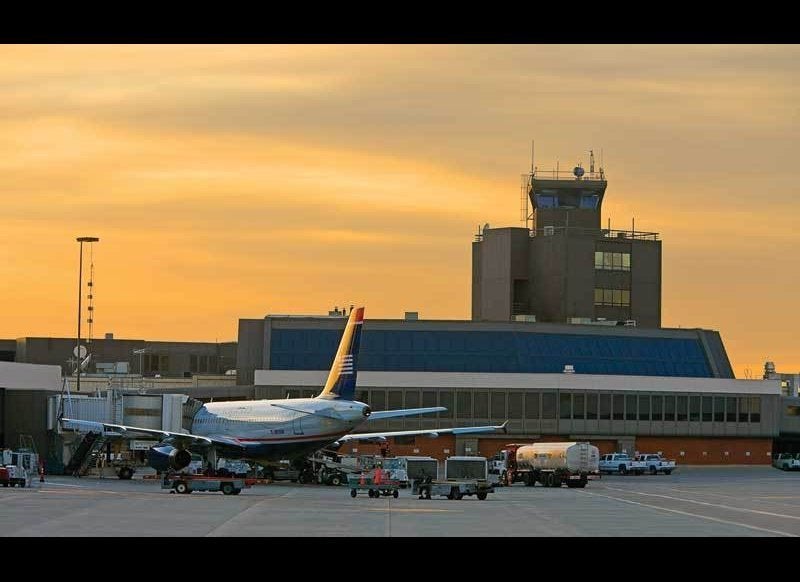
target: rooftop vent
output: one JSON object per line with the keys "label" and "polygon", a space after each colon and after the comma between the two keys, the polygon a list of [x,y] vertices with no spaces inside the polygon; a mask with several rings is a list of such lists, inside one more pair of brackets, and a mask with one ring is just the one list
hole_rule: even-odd
{"label": "rooftop vent", "polygon": [[567,364],[564,367],[563,373],[568,374],[575,374],[574,365]]}

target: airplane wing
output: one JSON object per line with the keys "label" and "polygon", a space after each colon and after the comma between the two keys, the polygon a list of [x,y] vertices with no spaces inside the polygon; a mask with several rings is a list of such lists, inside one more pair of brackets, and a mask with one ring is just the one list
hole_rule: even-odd
{"label": "airplane wing", "polygon": [[[194,444],[223,444],[228,445],[233,444],[225,440],[211,437],[153,429],[114,424],[110,423],[80,420],[65,418],[61,418],[62,426],[66,424],[75,426],[89,430],[101,432],[108,430],[118,431],[122,433],[131,432],[154,435],[162,438],[167,437],[187,441]],[[64,426],[64,428],[74,428],[71,426]]]}
{"label": "airplane wing", "polygon": [[499,426],[464,427],[422,430],[389,431],[387,432],[359,433],[344,435],[336,441],[342,443],[355,440],[380,440],[388,437],[405,436],[426,435],[435,438],[442,434],[456,434],[489,433],[495,432],[499,430],[506,432],[507,421]]}
{"label": "airplane wing", "polygon": [[447,411],[446,407],[429,407],[427,408],[404,409],[381,411],[373,411],[368,418],[369,421],[380,420],[390,418],[424,414]]}

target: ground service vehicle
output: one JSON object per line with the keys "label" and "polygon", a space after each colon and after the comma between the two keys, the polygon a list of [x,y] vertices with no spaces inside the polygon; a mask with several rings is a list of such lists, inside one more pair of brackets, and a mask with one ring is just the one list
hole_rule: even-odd
{"label": "ground service vehicle", "polygon": [[639,475],[643,474],[647,468],[644,461],[636,461],[631,458],[625,453],[614,453],[600,456],[599,468],[600,472],[625,474],[632,473]]}
{"label": "ground service vehicle", "polygon": [[23,467],[14,465],[6,465],[1,467],[0,468],[0,483],[4,487],[14,486],[25,487],[30,484],[30,478],[28,473]]}
{"label": "ground service vehicle", "polygon": [[255,480],[235,477],[209,477],[197,475],[176,474],[172,475],[164,474],[160,488],[165,489],[170,489],[170,493],[178,493],[187,494],[197,491],[220,491],[225,495],[238,495],[242,489],[251,487]]}
{"label": "ground service vehicle", "polygon": [[351,497],[355,498],[359,491],[366,491],[370,498],[378,498],[382,496],[392,496],[395,498],[399,498],[399,481],[385,479],[383,475],[379,479],[374,470],[368,473],[354,474],[348,474],[347,478]]}
{"label": "ground service vehicle", "polygon": [[645,468],[649,473],[654,475],[660,472],[668,475],[676,468],[676,461],[664,459],[660,454],[639,454],[634,457],[634,462],[642,462],[645,464]]}
{"label": "ground service vehicle", "polygon": [[800,458],[797,458],[797,455],[792,453],[780,453],[774,455],[772,463],[773,467],[785,470],[800,470]]}
{"label": "ground service vehicle", "polygon": [[482,457],[460,456],[453,456],[445,460],[445,480],[436,480],[428,478],[415,481],[412,493],[419,494],[420,498],[429,499],[433,496],[445,496],[449,499],[461,499],[465,496],[476,495],[479,500],[485,500],[489,492],[495,491],[492,485],[488,480],[488,466],[486,458]]}
{"label": "ground service vehicle", "polygon": [[547,487],[560,487],[563,482],[569,487],[584,487],[590,478],[599,474],[599,449],[587,442],[555,442],[557,443],[511,444],[495,456],[495,466],[506,466],[501,475],[505,484],[509,485],[521,480],[531,487],[537,482]]}

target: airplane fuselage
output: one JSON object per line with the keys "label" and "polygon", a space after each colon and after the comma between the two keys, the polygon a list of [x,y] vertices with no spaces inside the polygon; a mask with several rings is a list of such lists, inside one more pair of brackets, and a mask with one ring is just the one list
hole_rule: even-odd
{"label": "airplane fuselage", "polygon": [[[194,417],[191,429],[192,434],[211,437],[230,442],[232,448],[240,448],[238,457],[253,461],[267,463],[306,455],[335,442],[342,436],[349,433],[368,418],[370,408],[365,404],[357,401],[315,398],[298,399],[219,402],[205,404]],[[217,447],[223,456],[227,447]]]}

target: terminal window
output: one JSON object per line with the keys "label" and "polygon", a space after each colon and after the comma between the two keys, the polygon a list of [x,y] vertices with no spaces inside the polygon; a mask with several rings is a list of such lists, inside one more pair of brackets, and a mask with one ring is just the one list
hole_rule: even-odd
{"label": "terminal window", "polygon": [[583,420],[585,415],[585,394],[573,394],[573,419]]}
{"label": "terminal window", "polygon": [[712,396],[702,396],[702,422],[708,422],[712,421]]}
{"label": "terminal window", "polygon": [[597,419],[598,403],[598,394],[586,394],[586,420],[593,420]]}
{"label": "terminal window", "polygon": [[540,417],[540,394],[538,393],[526,393],[525,398],[525,403],[526,419],[538,420]]}
{"label": "terminal window", "polygon": [[513,419],[518,419],[522,418],[523,396],[522,392],[512,392],[514,391],[508,393],[508,418]]}
{"label": "terminal window", "polygon": [[636,421],[637,416],[637,395],[626,395],[626,420]]}
{"label": "terminal window", "polygon": [[495,420],[506,420],[506,393],[498,391],[491,394],[491,418]]}
{"label": "terminal window", "polygon": [[639,421],[650,421],[650,396],[639,396]]}
{"label": "terminal window", "polygon": [[610,420],[611,416],[611,394],[600,394],[599,399],[599,418],[602,420]]}
{"label": "terminal window", "polygon": [[556,396],[555,392],[546,392],[542,394],[542,419],[556,419]]}
{"label": "terminal window", "polygon": [[653,395],[652,398],[652,421],[663,421],[663,396],[659,395]]}
{"label": "terminal window", "polygon": [[570,419],[572,415],[572,395],[569,393],[560,393],[560,419]]}
{"label": "terminal window", "polygon": [[756,396],[750,398],[750,422],[760,422],[760,411],[761,407],[760,404],[761,402],[760,397]]}
{"label": "terminal window", "polygon": [[623,395],[613,395],[613,420],[624,420],[624,402]]}

